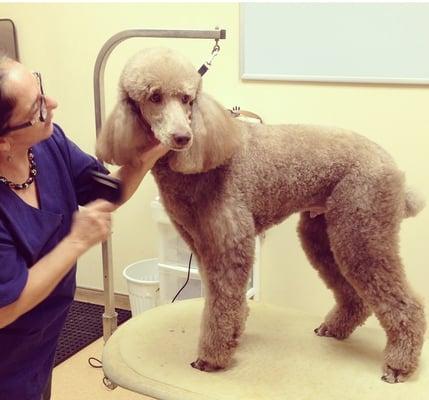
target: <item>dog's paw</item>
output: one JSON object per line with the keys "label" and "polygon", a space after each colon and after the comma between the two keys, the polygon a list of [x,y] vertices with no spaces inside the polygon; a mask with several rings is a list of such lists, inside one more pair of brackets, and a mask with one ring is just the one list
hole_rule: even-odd
{"label": "dog's paw", "polygon": [[382,377],[381,378],[382,380],[388,383],[400,383],[406,381],[409,375],[408,373],[404,373],[404,371],[390,367],[388,365],[384,367],[384,373]]}
{"label": "dog's paw", "polygon": [[344,339],[349,335],[337,330],[332,329],[334,328],[329,327],[327,323],[322,323],[318,328],[314,329],[314,331],[317,336],[324,337],[329,337],[334,338],[340,340]]}
{"label": "dog's paw", "polygon": [[332,333],[330,331],[328,327],[325,323],[322,323],[319,327],[314,329],[314,331],[317,336],[324,337],[334,337],[336,336]]}
{"label": "dog's paw", "polygon": [[193,368],[198,369],[202,371],[209,372],[216,371],[222,369],[221,367],[210,364],[210,363],[199,358],[198,359],[190,364]]}

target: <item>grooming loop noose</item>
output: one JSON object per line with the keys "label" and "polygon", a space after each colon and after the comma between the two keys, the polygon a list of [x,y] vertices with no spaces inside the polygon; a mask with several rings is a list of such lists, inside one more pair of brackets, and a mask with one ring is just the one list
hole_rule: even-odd
{"label": "grooming loop noose", "polygon": [[[96,132],[96,138],[100,134],[102,125],[105,119],[104,77],[104,73],[107,61],[113,50],[122,42],[128,39],[137,37],[156,38],[178,38],[201,39],[214,39],[215,41],[210,60],[205,63],[201,68],[205,65],[206,70],[202,75],[208,70],[211,64],[220,51],[219,40],[226,38],[226,30],[217,27],[213,30],[175,30],[153,29],[135,29],[122,31],[108,39],[103,46],[98,54],[94,68],[93,80]],[[104,301],[105,308],[103,316],[103,336],[105,343],[117,327],[117,314],[115,310],[113,278],[112,238],[111,234],[102,245],[103,279]],[[113,389],[117,386],[105,377],[103,381],[109,388]]]}
{"label": "grooming loop noose", "polygon": [[219,40],[220,39],[215,39],[215,44],[212,50],[211,55],[209,61],[207,61],[199,68],[198,73],[202,76],[208,71],[211,66],[213,61],[220,51],[220,45],[218,44]]}

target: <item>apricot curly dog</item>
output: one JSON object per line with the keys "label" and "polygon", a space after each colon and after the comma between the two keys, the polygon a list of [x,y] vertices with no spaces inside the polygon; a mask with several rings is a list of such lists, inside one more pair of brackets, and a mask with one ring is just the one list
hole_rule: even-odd
{"label": "apricot curly dog", "polygon": [[305,125],[261,125],[240,121],[202,91],[202,79],[195,69],[183,56],[169,49],[156,48],[141,51],[126,64],[120,79],[119,100],[106,122],[97,144],[97,155],[107,162],[120,165],[131,162],[142,149],[158,141],[170,146],[171,151],[156,164],[152,171],[158,185],[164,205],[173,223],[198,258],[206,295],[197,360],[191,366],[207,372],[228,367],[244,328],[247,312],[245,292],[254,257],[255,236],[298,211],[301,215],[298,231],[305,251],[311,263],[334,294],[336,305],[316,331],[317,335],[345,339],[374,312],[387,334],[383,379],[391,383],[405,380],[417,367],[424,339],[425,323],[423,307],[408,285],[399,253],[399,230],[401,219],[418,214],[425,203],[404,187],[404,176],[387,153],[373,142],[355,133],[337,128]]}

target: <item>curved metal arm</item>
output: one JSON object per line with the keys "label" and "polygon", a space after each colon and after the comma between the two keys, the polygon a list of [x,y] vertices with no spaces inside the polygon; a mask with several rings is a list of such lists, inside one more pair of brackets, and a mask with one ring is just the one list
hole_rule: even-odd
{"label": "curved metal arm", "polygon": [[[211,30],[167,30],[135,29],[133,30],[125,30],[113,36],[104,44],[97,57],[94,69],[94,95],[96,127],[96,135],[98,138],[105,115],[104,80],[104,73],[107,60],[113,50],[123,41],[130,38],[141,37],[164,38],[214,39],[226,39],[226,30],[219,29]],[[114,301],[113,273],[112,254],[112,241],[110,236],[107,241],[103,242],[102,247],[103,273],[103,283],[105,299],[105,311],[103,315],[103,332],[104,342],[108,339],[117,327],[117,313],[115,312]]]}

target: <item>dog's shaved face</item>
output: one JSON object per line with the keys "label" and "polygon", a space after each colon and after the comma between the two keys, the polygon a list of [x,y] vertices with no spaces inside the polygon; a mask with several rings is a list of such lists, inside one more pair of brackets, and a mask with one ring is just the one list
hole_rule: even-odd
{"label": "dog's shaved face", "polygon": [[181,151],[189,149],[192,144],[193,134],[190,126],[192,109],[192,102],[195,98],[200,85],[201,78],[192,64],[180,54],[170,49],[148,49],[139,53],[129,61],[123,72],[121,82],[121,88],[135,104],[145,122],[149,125],[156,139],[169,146],[172,150]]}
{"label": "dog's shaved face", "polygon": [[169,146],[173,150],[180,151],[188,149],[192,144],[192,140],[193,136],[190,124],[191,123],[192,101],[195,97],[195,93],[188,91],[176,91],[166,90],[162,87],[153,86],[147,92],[146,96],[138,102],[140,112],[145,121],[149,124],[156,139]]}

